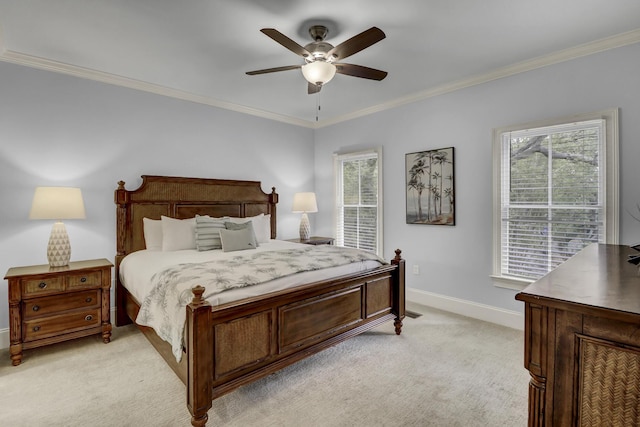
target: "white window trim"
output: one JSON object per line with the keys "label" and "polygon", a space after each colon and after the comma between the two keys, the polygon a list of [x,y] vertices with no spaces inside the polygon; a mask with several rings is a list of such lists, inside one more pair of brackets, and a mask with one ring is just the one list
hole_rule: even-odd
{"label": "white window trim", "polygon": [[336,210],[339,194],[340,196],[340,187],[341,183],[338,178],[338,162],[345,159],[356,159],[359,157],[368,157],[372,154],[377,154],[378,173],[378,177],[377,224],[377,247],[376,254],[381,257],[384,257],[383,232],[383,167],[382,147],[375,148],[356,152],[344,153],[333,153],[334,160],[333,165],[334,169],[333,173],[334,179],[334,198],[333,229],[337,231],[337,214]]}
{"label": "white window trim", "polygon": [[618,108],[554,119],[539,121],[493,129],[493,249],[493,255],[492,278],[495,286],[518,290],[522,289],[534,281],[503,276],[501,274],[501,173],[502,133],[533,128],[546,127],[570,123],[601,119],[605,120],[605,136],[606,140],[604,152],[606,169],[605,204],[605,216],[606,220],[605,241],[610,244],[618,244],[619,234],[619,160]]}

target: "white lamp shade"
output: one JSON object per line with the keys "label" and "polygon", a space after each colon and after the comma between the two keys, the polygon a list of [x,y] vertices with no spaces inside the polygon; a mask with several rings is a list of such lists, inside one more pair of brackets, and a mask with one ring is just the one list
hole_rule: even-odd
{"label": "white lamp shade", "polygon": [[320,60],[312,62],[306,64],[301,67],[302,74],[309,83],[322,85],[327,83],[335,76],[336,72],[336,68],[333,64],[323,61]]}
{"label": "white lamp shade", "polygon": [[37,187],[34,194],[29,219],[44,219],[57,220],[52,229],[47,249],[47,258],[51,267],[62,267],[69,264],[71,253],[71,248],[66,228],[60,220],[65,219],[85,219],[85,209],[80,188],[62,187]]}
{"label": "white lamp shade", "polygon": [[316,196],[314,192],[302,192],[300,193],[295,193],[293,200],[293,213],[314,213],[318,211],[316,200]]}
{"label": "white lamp shade", "polygon": [[51,219],[55,220],[68,219],[85,219],[85,209],[80,188],[62,187],[36,187],[29,216],[30,219]]}

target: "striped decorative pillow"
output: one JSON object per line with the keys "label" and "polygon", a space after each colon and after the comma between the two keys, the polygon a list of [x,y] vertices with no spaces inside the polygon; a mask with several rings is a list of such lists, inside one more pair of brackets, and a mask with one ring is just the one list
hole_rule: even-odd
{"label": "striped decorative pillow", "polygon": [[198,216],[197,214],[196,219],[195,233],[196,247],[198,251],[205,251],[215,249],[221,249],[222,247],[220,236],[220,230],[225,228],[225,221],[229,221],[227,217],[221,218],[214,218],[207,216]]}

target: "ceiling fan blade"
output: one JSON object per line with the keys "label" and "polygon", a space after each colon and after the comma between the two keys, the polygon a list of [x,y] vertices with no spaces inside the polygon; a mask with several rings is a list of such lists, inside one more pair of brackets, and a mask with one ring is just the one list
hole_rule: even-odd
{"label": "ceiling fan blade", "polygon": [[317,85],[312,83],[308,83],[308,94],[314,94],[320,92],[322,86],[321,85]]}
{"label": "ceiling fan blade", "polygon": [[260,30],[260,31],[274,40],[286,48],[299,55],[306,58],[312,54],[300,45],[275,29],[271,28],[265,28]]}
{"label": "ceiling fan blade", "polygon": [[296,69],[300,69],[302,65],[293,65],[291,66],[286,66],[271,68],[252,71],[246,72],[247,75],[255,75],[269,73],[283,71],[291,70]]}
{"label": "ceiling fan blade", "polygon": [[336,63],[336,73],[357,77],[380,81],[386,77],[388,73],[384,71],[362,66],[358,65],[341,63]]}
{"label": "ceiling fan blade", "polygon": [[377,27],[373,27],[349,39],[330,50],[327,54],[327,58],[333,55],[338,59],[343,59],[356,53],[380,41],[386,37],[385,33]]}

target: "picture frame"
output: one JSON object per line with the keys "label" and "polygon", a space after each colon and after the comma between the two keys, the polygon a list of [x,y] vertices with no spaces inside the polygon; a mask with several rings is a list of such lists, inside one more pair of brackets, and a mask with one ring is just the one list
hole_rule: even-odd
{"label": "picture frame", "polygon": [[406,224],[437,225],[455,225],[455,152],[454,147],[449,147],[405,154],[406,182]]}

